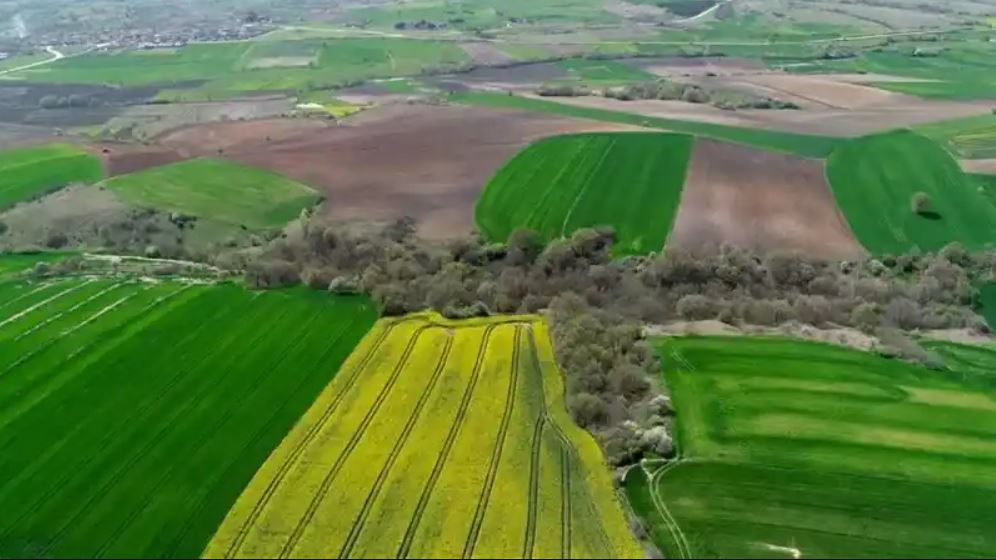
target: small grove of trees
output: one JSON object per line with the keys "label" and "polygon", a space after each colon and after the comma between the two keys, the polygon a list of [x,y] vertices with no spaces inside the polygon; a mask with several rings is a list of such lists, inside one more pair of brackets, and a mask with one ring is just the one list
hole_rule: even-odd
{"label": "small grove of trees", "polygon": [[911,196],[911,209],[914,214],[923,215],[931,211],[931,200],[928,194],[924,192],[917,192]]}
{"label": "small grove of trees", "polygon": [[[613,463],[624,464],[648,453],[666,454],[670,421],[653,355],[640,334],[642,325],[680,320],[713,319],[736,325],[777,325],[793,321],[819,326],[850,326],[870,333],[887,332],[887,336],[915,329],[970,328],[985,332],[986,324],[973,310],[976,282],[994,277],[996,252],[969,253],[954,244],[935,254],[914,253],[856,262],[825,261],[791,253],[759,254],[727,246],[700,256],[671,249],[664,254],[614,259],[611,254],[614,232],[609,228],[585,228],[567,238],[544,242],[535,232],[520,228],[503,244],[489,244],[474,236],[433,244],[417,237],[414,220],[404,218],[381,228],[331,225],[314,216],[303,215],[299,234],[275,238],[264,246],[223,255],[215,264],[228,269],[242,269],[251,286],[270,288],[300,283],[335,292],[371,294],[388,316],[431,308],[455,318],[502,313],[548,313],[558,360],[567,377],[567,403],[574,418],[598,437]],[[917,352],[911,339],[891,337],[895,356],[930,364],[930,356]]]}

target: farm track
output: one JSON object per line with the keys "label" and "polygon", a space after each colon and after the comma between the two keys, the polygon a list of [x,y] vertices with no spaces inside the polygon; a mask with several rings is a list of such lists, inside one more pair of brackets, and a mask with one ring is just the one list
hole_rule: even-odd
{"label": "farm track", "polygon": [[267,486],[262,497],[254,506],[249,516],[243,524],[226,553],[224,558],[232,558],[238,553],[250,531],[282,482],[299,458],[324,427],[337,410],[345,396],[353,386],[360,375],[373,359],[397,323],[392,322],[383,329],[368,352],[354,369],[350,373],[345,385],[323,413],[319,420],[307,433],[305,437],[292,451],[290,455]]}
{"label": "farm track", "polygon": [[390,455],[382,467],[373,487],[368,494],[361,509],[337,558],[349,558],[364,527],[372,506],[374,502],[379,495],[401,452],[406,444],[430,396],[433,392],[448,360],[453,344],[454,333],[451,329],[447,331],[447,339],[442,352],[428,384],[423,391],[402,432],[391,451]]}
{"label": "farm track", "polygon": [[102,290],[90,296],[84,300],[76,304],[72,307],[61,312],[53,315],[44,321],[40,322],[29,329],[21,333],[14,338],[14,342],[19,341],[26,337],[69,314],[70,314],[108,293],[126,285],[122,283],[113,284]]}
{"label": "farm track", "polygon": [[27,298],[54,285],[58,285],[60,283],[44,283],[36,288],[24,294],[22,294],[10,300],[0,304],[0,311],[4,310],[7,307]]}
{"label": "farm track", "polygon": [[464,546],[462,558],[467,559],[471,557],[477,544],[486,511],[491,495],[503,451],[515,404],[518,385],[520,344],[523,327],[518,325],[515,332],[512,362],[512,372],[505,405],[496,443],[491,458],[484,485],[478,501],[470,532]]}
{"label": "farm track", "polygon": [[542,439],[546,418],[544,414],[540,414],[536,420],[532,440],[527,520],[522,557],[527,559],[532,558],[536,534],[538,492],[540,461],[540,453],[542,446]]}
{"label": "farm track", "polygon": [[[66,532],[100,499],[107,495],[130,470],[150,453],[173,428],[172,421],[163,423],[161,429],[147,441],[145,445],[125,463],[118,468],[115,472],[95,494],[91,494],[86,503],[57,531],[41,554],[45,556],[59,541]],[[188,397],[187,401],[180,407],[174,410],[169,418],[176,420],[183,418],[187,411],[198,404],[203,396],[212,394],[213,390],[225,380],[229,379],[229,375],[220,375],[211,383],[202,384],[192,398]],[[266,329],[260,329],[247,347],[254,348],[267,333]],[[199,362],[198,366],[214,358],[224,347],[217,349]],[[155,403],[169,402],[166,398],[170,393],[163,392]],[[231,368],[218,368],[226,373],[231,373]],[[287,312],[285,311],[276,318],[277,322]],[[187,374],[198,368],[188,367]],[[233,339],[231,343],[242,342]],[[171,389],[177,388],[175,384]],[[142,419],[148,421],[149,417]],[[138,425],[145,424],[141,421]]]}
{"label": "farm track", "polygon": [[322,481],[317,492],[312,498],[304,515],[299,521],[279,554],[279,558],[288,558],[297,546],[305,531],[327,495],[334,481],[355,448],[359,443],[370,424],[391,392],[423,333],[432,327],[428,325],[423,325],[410,337],[407,345],[387,382],[378,395],[373,405],[367,412],[363,419],[332,467]]}
{"label": "farm track", "polygon": [[[91,341],[65,357],[58,366],[61,370],[80,355],[108,340],[112,339],[128,327],[120,326],[108,332],[101,333]],[[22,365],[44,351],[63,340],[68,335],[82,327],[88,321],[84,322],[62,333],[55,338],[51,339],[44,345],[34,350],[20,359],[14,364],[0,373],[0,376]],[[136,317],[142,317],[157,306],[186,289],[184,288],[157,299],[134,315]],[[0,429],[11,420],[0,419]],[[22,414],[27,411],[22,411],[17,414]],[[75,428],[80,429],[82,425]],[[67,436],[62,441],[68,438]]]}
{"label": "farm track", "polygon": [[676,546],[679,558],[689,559],[694,558],[686,537],[675,519],[661,497],[658,490],[658,485],[661,478],[670,471],[677,467],[681,461],[677,459],[668,463],[653,473],[649,478],[648,483],[650,490],[652,500],[656,508],[660,514]]}
{"label": "farm track", "polygon": [[561,557],[567,560],[571,559],[571,463],[570,454],[567,449],[562,447],[561,450],[561,526],[562,534]]}
{"label": "farm track", "polygon": [[[567,497],[566,525],[562,527],[562,533],[569,536],[572,530],[571,511],[573,501],[570,494],[571,488],[571,476],[572,459],[578,464],[584,466],[579,459],[577,450],[555,420],[549,416],[549,412],[546,402],[544,389],[543,413],[554,432],[555,436],[559,441],[567,459],[564,465],[565,472],[562,478],[562,484]],[[531,332],[529,339],[535,367],[537,371],[542,371],[542,365],[539,359],[539,354],[535,338],[535,333]],[[605,554],[613,550],[612,543],[603,525],[597,523],[599,537],[604,547]],[[582,485],[586,505],[593,518],[597,519],[598,515],[594,508],[594,501],[586,486]],[[568,551],[564,558],[570,558],[570,540],[566,540]]]}
{"label": "farm track", "polygon": [[457,436],[463,425],[463,421],[471,402],[484,362],[491,336],[497,325],[493,324],[487,326],[484,332],[469,382],[465,390],[457,413],[445,440],[443,448],[438,457],[428,480],[421,493],[419,500],[411,518],[395,558],[402,559],[407,558],[418,527],[434,488],[442,472]]}
{"label": "farm track", "polygon": [[[103,557],[109,548],[114,545],[120,537],[146,508],[158,491],[172,476],[181,463],[174,463],[163,475],[146,495],[146,499],[140,504],[133,511],[94,554],[95,558]],[[286,346],[271,368],[260,368],[246,393],[242,394],[236,402],[247,402],[259,389],[260,384],[266,377],[270,370],[278,368],[290,357],[294,356],[306,340],[306,335],[297,336],[294,344]],[[187,456],[193,456],[201,450],[231,418],[237,411],[237,407],[230,407],[225,412],[213,422],[209,428],[203,430],[203,437],[191,448],[185,451]],[[300,330],[307,333],[312,325],[318,321],[321,315],[315,312]]]}
{"label": "farm track", "polygon": [[[187,369],[179,369],[156,398],[147,402],[141,407],[132,411],[124,420],[123,425],[134,425],[146,417],[149,411],[162,401],[163,397],[171,392],[187,372]],[[5,531],[0,531],[0,543],[8,536],[10,531],[31,514],[35,512],[46,500],[66,486],[71,480],[73,473],[68,471],[63,477],[51,485],[49,490],[37,499],[32,507],[23,513],[6,527]],[[106,435],[97,445],[96,452],[90,454],[76,470],[80,470],[88,466],[121,435],[114,431],[109,431]],[[58,446],[51,447],[48,453],[53,453],[67,443],[77,431],[82,431],[87,425],[79,424],[59,442]],[[191,340],[200,335],[201,330],[207,328],[207,323],[201,323],[198,328],[192,329],[184,340]],[[180,358],[181,363],[186,355]]]}
{"label": "farm track", "polygon": [[43,308],[48,304],[62,297],[79,289],[93,281],[88,281],[78,284],[72,285],[68,288],[50,297],[8,317],[0,322],[0,328],[17,321],[27,315],[35,311]]}
{"label": "farm track", "polygon": [[[168,556],[173,557],[179,556],[177,551],[184,541],[186,536],[192,528],[195,520],[203,510],[209,497],[205,494],[198,503],[193,514],[188,519],[181,530],[174,539],[168,548]],[[324,364],[333,352],[337,350],[342,338],[357,326],[357,319],[346,325],[330,343],[321,357],[317,360],[316,364]],[[260,427],[247,442],[240,451],[240,455],[253,445],[257,444],[261,437],[273,427],[273,423],[279,418],[275,413],[266,424]],[[307,382],[306,376],[299,382],[295,388],[274,410],[281,410],[296,397]],[[227,464],[223,472],[227,473],[238,463],[234,460]],[[219,477],[225,478],[224,474]]]}

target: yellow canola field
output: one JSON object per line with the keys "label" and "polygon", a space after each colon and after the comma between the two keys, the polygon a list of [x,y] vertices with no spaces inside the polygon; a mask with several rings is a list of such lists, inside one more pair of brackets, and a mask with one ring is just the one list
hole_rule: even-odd
{"label": "yellow canola field", "polygon": [[564,388],[543,321],[534,315],[453,321],[428,313],[380,321],[361,343],[339,373],[257,473],[204,551],[206,558],[265,557],[420,558],[643,557],[643,553],[628,528],[597,443],[570,420],[563,403]]}

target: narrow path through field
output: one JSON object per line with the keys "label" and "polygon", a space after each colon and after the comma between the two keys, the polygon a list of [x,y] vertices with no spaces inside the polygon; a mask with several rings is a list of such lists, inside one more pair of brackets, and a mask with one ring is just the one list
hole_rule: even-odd
{"label": "narrow path through field", "polygon": [[0,72],[0,76],[48,64],[66,57],[64,54],[50,46],[48,46],[44,49],[51,54],[51,58],[13,68],[1,71]]}

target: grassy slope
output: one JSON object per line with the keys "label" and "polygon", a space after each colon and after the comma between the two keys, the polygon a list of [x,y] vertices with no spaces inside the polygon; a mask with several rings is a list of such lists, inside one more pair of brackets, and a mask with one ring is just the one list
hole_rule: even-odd
{"label": "grassy slope", "polygon": [[957,156],[970,159],[979,159],[996,158],[996,115],[992,114],[934,123],[918,126],[913,130],[946,146]]}
{"label": "grassy slope", "polygon": [[[996,546],[996,537],[990,529],[996,518],[990,505],[996,500],[996,400],[992,396],[993,380],[940,373],[843,348],[782,339],[688,338],[658,340],[657,345],[677,410],[679,449],[683,459],[695,460],[681,464],[656,479],[659,495],[695,557],[767,557],[784,554],[767,546],[793,547],[808,557],[956,557],[989,555]],[[635,509],[648,520],[654,540],[670,555],[678,555],[677,541],[650,499],[646,478],[638,471],[631,471],[626,483]],[[990,352],[988,367],[996,366],[996,353]]]}
{"label": "grassy slope", "polygon": [[[916,247],[922,250],[936,250],[949,243],[957,241],[970,248],[979,248],[995,240],[996,208],[973,180],[963,172],[949,153],[928,138],[909,131],[896,131],[856,139],[837,149],[827,161],[827,175],[837,201],[853,231],[861,243],[873,253],[902,253]],[[911,198],[917,192],[926,192],[931,200],[931,209],[938,216],[926,217],[912,213]]]}
{"label": "grassy slope", "polygon": [[[205,557],[273,557],[282,553],[311,557],[396,557],[403,548],[412,557],[458,557],[473,552],[475,557],[520,557],[526,547],[537,557],[565,557],[563,542],[568,541],[572,557],[634,557],[641,552],[627,528],[597,448],[590,436],[571,425],[562,401],[563,389],[544,328],[536,317],[504,317],[454,322],[429,313],[381,321],[343,367],[346,372],[331,383],[241,496],[205,553]],[[564,518],[570,519],[570,533],[561,530]],[[560,483],[565,471],[571,479],[570,486]],[[568,490],[570,510],[561,510]]]}
{"label": "grassy slope", "polygon": [[100,180],[103,175],[103,168],[99,158],[73,146],[65,144],[51,144],[40,146],[0,151],[0,210],[7,208],[19,202],[29,200],[46,192],[73,182],[83,182],[92,183]]}
{"label": "grassy slope", "polygon": [[185,287],[178,284],[141,285],[104,281],[60,281],[44,287],[0,283],[0,443],[5,451],[0,459],[0,502],[0,555],[7,557],[196,557],[252,475],[329,380],[375,319],[376,308],[365,298],[339,298],[308,291],[252,293],[234,285]]}
{"label": "grassy slope", "polygon": [[617,234],[616,250],[626,254],[643,254],[661,249],[671,228],[685,179],[692,140],[691,136],[659,133],[620,133],[567,135],[541,140],[526,148],[505,165],[488,184],[476,205],[476,221],[487,240],[504,241],[516,228],[527,227],[535,230],[548,240],[571,234],[575,229],[600,225],[613,225]]}
{"label": "grassy slope", "polygon": [[652,117],[616,111],[576,107],[551,101],[511,96],[495,93],[459,93],[450,97],[457,102],[503,108],[517,109],[635,125],[714,138],[752,146],[814,158],[823,158],[830,154],[833,149],[844,141],[838,138],[743,128],[690,121]]}
{"label": "grassy slope", "polygon": [[320,197],[313,189],[274,173],[227,161],[202,158],[167,165],[109,179],[104,184],[127,201],[136,205],[186,213],[236,225],[244,225],[251,228],[266,228],[281,227],[299,215],[300,211],[315,204]]}

